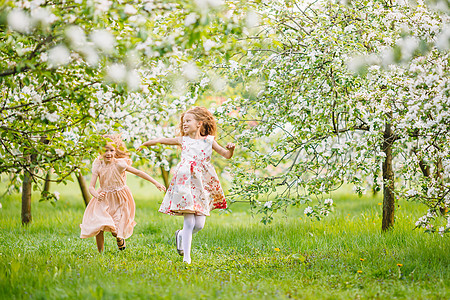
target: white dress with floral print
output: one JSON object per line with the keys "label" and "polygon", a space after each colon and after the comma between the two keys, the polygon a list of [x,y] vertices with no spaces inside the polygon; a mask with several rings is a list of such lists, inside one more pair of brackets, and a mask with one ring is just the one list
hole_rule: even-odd
{"label": "white dress with floral print", "polygon": [[209,216],[212,209],[223,209],[227,207],[225,197],[216,172],[210,161],[214,136],[207,136],[200,139],[193,139],[187,136],[182,136],[182,147],[181,160],[175,170],[175,174],[172,180],[158,212],[160,212],[172,215],[180,215],[184,213],[192,213]]}

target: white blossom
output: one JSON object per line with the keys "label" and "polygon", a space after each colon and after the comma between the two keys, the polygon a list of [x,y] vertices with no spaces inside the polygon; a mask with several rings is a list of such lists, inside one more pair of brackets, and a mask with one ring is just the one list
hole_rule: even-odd
{"label": "white blossom", "polygon": [[138,90],[141,84],[141,78],[139,74],[136,70],[133,70],[127,73],[127,85],[129,89],[134,90]]}
{"label": "white blossom", "polygon": [[313,211],[312,207],[308,206],[309,207],[305,208],[304,213],[305,215],[309,215],[309,214],[313,213]]}
{"label": "white blossom", "polygon": [[70,41],[72,46],[75,48],[79,48],[83,47],[86,43],[86,36],[84,31],[78,26],[72,25],[67,28],[65,32]]}
{"label": "white blossom", "polygon": [[111,81],[115,83],[124,83],[127,78],[127,71],[125,65],[117,63],[114,63],[107,67],[106,72],[106,79]]}
{"label": "white blossom", "polygon": [[28,15],[23,10],[19,9],[14,9],[8,14],[7,19],[8,24],[11,29],[18,32],[24,33],[28,33],[33,29],[32,22],[32,21]]}
{"label": "white blossom", "polygon": [[272,205],[272,201],[267,201],[266,203],[265,201],[264,207],[269,208],[270,209]]}
{"label": "white blossom", "polygon": [[445,51],[449,50],[450,46],[450,25],[448,24],[446,24],[442,30],[442,32],[437,36],[436,41],[436,47],[441,50],[444,51]]}
{"label": "white blossom", "polygon": [[133,6],[129,4],[126,4],[125,9],[124,7],[124,12],[129,15],[135,15],[137,12],[136,8]]}
{"label": "white blossom", "polygon": [[56,154],[61,157],[65,154],[65,151],[61,149],[60,150],[59,148],[55,150]]}
{"label": "white blossom", "polygon": [[48,51],[48,61],[50,66],[53,67],[57,67],[63,65],[65,65],[69,63],[71,59],[70,57],[70,53],[66,46],[65,46],[61,44],[59,45],[54,47]]}
{"label": "white blossom", "polygon": [[190,14],[186,16],[184,23],[185,26],[187,27],[193,24],[197,21],[198,17],[199,16],[195,13],[190,13]]}
{"label": "white blossom", "polygon": [[197,79],[199,75],[199,71],[197,67],[194,63],[186,63],[183,67],[183,75],[189,80],[195,80]]}
{"label": "white blossom", "polygon": [[55,122],[59,120],[59,116],[57,112],[56,111],[52,113],[48,113],[44,114],[44,118],[48,120],[50,122]]}
{"label": "white blossom", "polygon": [[204,88],[210,81],[211,80],[207,77],[204,77],[200,82],[200,87]]}
{"label": "white blossom", "polygon": [[51,24],[57,20],[56,16],[54,14],[53,15],[49,9],[43,7],[39,7],[31,11],[31,19],[34,24],[40,24],[44,26]]}
{"label": "white blossom", "polygon": [[253,11],[249,11],[246,17],[246,27],[249,28],[253,28],[258,26],[260,22],[260,19],[258,14]]}
{"label": "white blossom", "polygon": [[213,41],[209,39],[207,40],[203,43],[204,50],[207,52],[209,52],[212,48],[216,46],[216,42]]}
{"label": "white blossom", "polygon": [[97,65],[99,60],[99,56],[97,52],[93,47],[89,46],[86,46],[82,48],[81,53],[84,57],[88,65],[92,66],[96,66]]}
{"label": "white blossom", "polygon": [[107,53],[111,52],[114,48],[115,43],[115,39],[113,35],[109,32],[105,30],[95,30],[90,34],[90,38],[93,43],[94,43],[96,47]]}

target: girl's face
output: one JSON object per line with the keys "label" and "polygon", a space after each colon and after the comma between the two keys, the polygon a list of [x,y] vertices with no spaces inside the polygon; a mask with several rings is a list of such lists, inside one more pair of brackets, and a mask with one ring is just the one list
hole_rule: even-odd
{"label": "girl's face", "polygon": [[188,135],[195,134],[201,127],[202,122],[196,120],[193,114],[187,113],[186,113],[183,118],[183,130],[186,135]]}
{"label": "girl's face", "polygon": [[107,162],[111,162],[115,155],[115,149],[112,145],[108,144],[107,144],[104,149],[103,157],[106,163]]}

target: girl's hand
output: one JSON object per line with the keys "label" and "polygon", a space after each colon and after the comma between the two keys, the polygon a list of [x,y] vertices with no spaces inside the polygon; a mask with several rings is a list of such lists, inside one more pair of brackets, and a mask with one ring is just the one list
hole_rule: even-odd
{"label": "girl's hand", "polygon": [[166,191],[166,187],[158,182],[154,185],[158,188],[158,190],[165,192]]}
{"label": "girl's hand", "polygon": [[230,143],[227,144],[226,147],[228,150],[234,151],[234,150],[236,146],[235,144],[230,142]]}
{"label": "girl's hand", "polygon": [[98,201],[103,201],[105,199],[106,193],[107,192],[101,192],[97,195],[96,199],[97,197]]}

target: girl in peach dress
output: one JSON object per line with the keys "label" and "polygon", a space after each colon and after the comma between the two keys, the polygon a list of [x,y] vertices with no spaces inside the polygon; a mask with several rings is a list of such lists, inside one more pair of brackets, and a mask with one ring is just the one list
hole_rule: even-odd
{"label": "girl in peach dress", "polygon": [[[135,203],[129,188],[126,184],[126,171],[134,174],[153,183],[160,191],[165,191],[165,187],[150,176],[144,172],[131,167],[131,161],[127,152],[124,144],[120,137],[115,135],[106,135],[107,142],[102,155],[95,159],[92,168],[92,177],[89,188],[89,191],[93,197],[86,208],[83,218],[82,224],[80,224],[81,232],[80,238],[87,238],[95,236],[97,245],[98,251],[102,252],[104,248],[104,231],[109,231],[116,239],[119,250],[125,250],[125,239],[132,235],[133,229],[136,224],[134,220],[135,214]],[[97,180],[99,178],[100,187],[97,191],[95,188]]]}
{"label": "girl in peach dress", "polygon": [[181,137],[171,138],[161,138],[147,141],[138,148],[138,152],[144,147],[152,146],[157,144],[178,145],[182,148],[180,163],[176,167],[174,176],[158,212],[167,214],[184,216],[183,229],[175,231],[175,240],[178,253],[183,256],[183,261],[189,264],[191,260],[190,256],[192,235],[201,230],[204,226],[207,217],[212,209],[223,209],[227,207],[226,200],[216,172],[210,161],[213,150],[225,158],[230,159],[233,155],[235,147],[234,143],[228,143],[224,148],[215,141],[216,123],[213,114],[203,107],[194,107],[182,114],[180,126]]}

